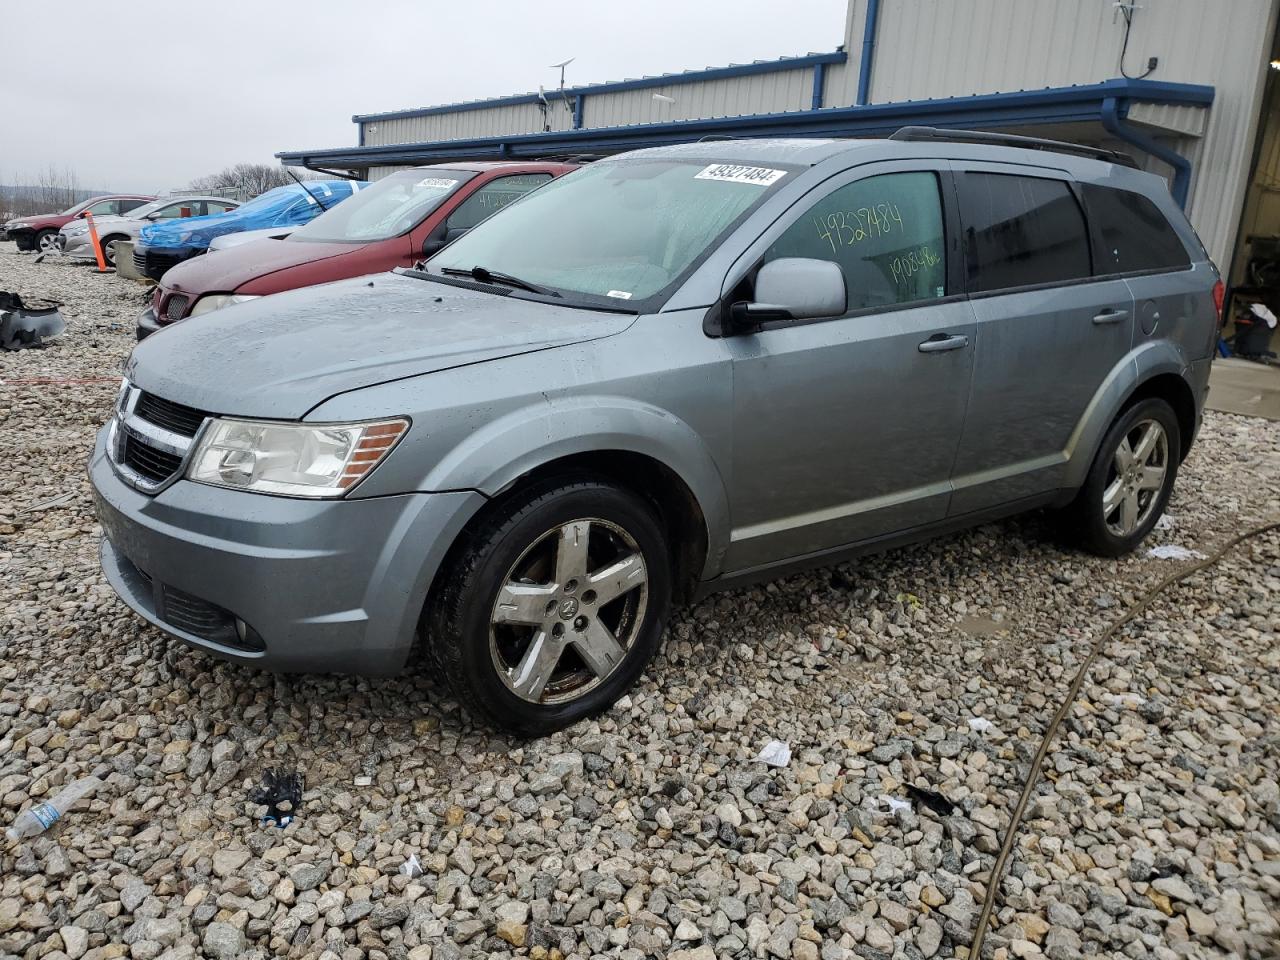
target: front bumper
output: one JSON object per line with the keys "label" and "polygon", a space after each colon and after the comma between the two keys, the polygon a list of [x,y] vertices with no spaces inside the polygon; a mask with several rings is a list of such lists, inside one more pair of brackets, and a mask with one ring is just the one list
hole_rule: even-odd
{"label": "front bumper", "polygon": [[91,259],[96,259],[89,235],[85,233],[69,237],[65,234],[59,234],[59,245],[63,254],[69,257]]}
{"label": "front bumper", "polygon": [[[335,672],[387,677],[404,669],[427,592],[450,544],[485,498],[476,492],[420,493],[363,499],[313,501],[232,491],[180,480],[153,497],[138,492],[119,478],[105,453],[105,429],[99,433],[89,470],[102,531],[101,557],[104,573],[117,594],[141,617],[191,646],[226,659],[284,672]],[[236,618],[246,627],[238,633]]]}
{"label": "front bumper", "polygon": [[138,316],[135,327],[135,334],[138,341],[142,340],[147,336],[163,328],[159,322],[153,306],[149,306]]}
{"label": "front bumper", "polygon": [[16,243],[18,250],[34,250],[36,231],[29,228],[20,228],[7,231],[7,238]]}
{"label": "front bumper", "polygon": [[136,270],[148,278],[159,281],[170,268],[205,251],[189,248],[154,248],[140,242],[135,242],[133,253],[133,261]]}

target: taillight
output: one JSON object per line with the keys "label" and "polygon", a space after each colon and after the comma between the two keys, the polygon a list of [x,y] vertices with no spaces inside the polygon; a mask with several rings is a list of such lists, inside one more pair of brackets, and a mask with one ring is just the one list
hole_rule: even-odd
{"label": "taillight", "polygon": [[1212,295],[1219,326],[1223,325],[1224,319],[1223,315],[1225,298],[1225,286],[1222,280],[1218,279],[1215,284],[1212,291]]}

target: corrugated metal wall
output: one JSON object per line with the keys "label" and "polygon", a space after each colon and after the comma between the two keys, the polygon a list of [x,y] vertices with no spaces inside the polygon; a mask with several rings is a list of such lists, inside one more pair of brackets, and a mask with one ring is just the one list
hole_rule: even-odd
{"label": "corrugated metal wall", "polygon": [[[814,69],[810,67],[756,74],[735,78],[675,84],[587,96],[584,102],[584,127],[609,127],[640,123],[781,112],[807,109],[811,106]],[[656,97],[669,97],[670,102]]]}
{"label": "corrugated metal wall", "polygon": [[[1124,21],[1110,0],[882,0],[871,85],[871,102],[890,102],[1092,83],[1119,76]],[[1142,73],[1150,56],[1160,58],[1152,79],[1213,85],[1217,93],[1202,139],[1181,141],[1177,147],[1197,165],[1188,213],[1211,254],[1222,265],[1229,260],[1248,175],[1252,141],[1275,23],[1276,0],[1144,0],[1135,14],[1125,65],[1131,75]],[[865,0],[851,0],[850,72],[856,77]]]}
{"label": "corrugated metal wall", "polygon": [[[537,132],[544,130],[544,115],[536,102],[395,119],[374,119],[364,124],[364,143],[369,146],[484,137]],[[550,100],[546,114],[552,130],[559,131],[572,128],[572,112],[565,109],[564,101]]]}

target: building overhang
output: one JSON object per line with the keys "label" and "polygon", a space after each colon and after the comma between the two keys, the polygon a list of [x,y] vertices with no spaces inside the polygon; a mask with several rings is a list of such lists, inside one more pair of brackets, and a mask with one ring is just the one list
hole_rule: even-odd
{"label": "building overhang", "polygon": [[408,165],[465,160],[526,159],[565,155],[611,154],[634,149],[694,141],[708,136],[757,137],[868,137],[888,134],[902,126],[916,124],[952,128],[1027,127],[1081,123],[1124,123],[1134,105],[1144,105],[1138,112],[1147,130],[1158,133],[1152,122],[1161,115],[1177,116],[1178,124],[1165,131],[1171,136],[1193,135],[1194,115],[1207,109],[1215,98],[1213,86],[1155,81],[1116,79],[1095,84],[937,99],[619,126],[411,143],[278,152],[276,156],[286,165],[319,168],[361,169],[373,166]]}

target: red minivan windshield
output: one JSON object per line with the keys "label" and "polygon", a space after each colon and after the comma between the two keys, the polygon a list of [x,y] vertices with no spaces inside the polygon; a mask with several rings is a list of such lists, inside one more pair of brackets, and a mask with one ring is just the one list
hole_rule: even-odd
{"label": "red minivan windshield", "polygon": [[427,168],[397,172],[358,192],[289,235],[288,241],[362,243],[384,240],[408,232],[420,223],[463,183],[475,176],[474,172]]}

